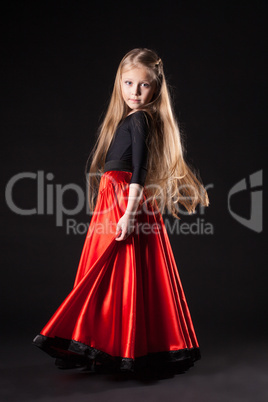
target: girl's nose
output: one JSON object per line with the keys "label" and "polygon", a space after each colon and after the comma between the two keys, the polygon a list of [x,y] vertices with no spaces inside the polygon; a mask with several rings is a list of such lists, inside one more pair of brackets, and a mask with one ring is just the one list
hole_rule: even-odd
{"label": "girl's nose", "polygon": [[139,85],[135,85],[137,86],[133,86],[132,89],[132,94],[136,96],[140,94],[140,90]]}

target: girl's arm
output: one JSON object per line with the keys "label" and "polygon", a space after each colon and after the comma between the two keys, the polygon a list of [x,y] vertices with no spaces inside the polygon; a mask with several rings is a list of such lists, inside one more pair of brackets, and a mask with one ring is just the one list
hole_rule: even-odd
{"label": "girl's arm", "polygon": [[140,200],[141,200],[143,192],[143,186],[137,183],[130,183],[129,185],[129,189],[128,202],[127,207],[125,213],[127,213],[134,216],[138,208]]}
{"label": "girl's arm", "polygon": [[117,224],[116,233],[117,234],[121,231],[121,235],[115,239],[117,240],[123,240],[135,230],[135,216],[141,199],[143,194],[143,190],[147,172],[148,154],[148,149],[146,144],[146,140],[149,130],[146,115],[141,111],[133,113],[130,119],[129,129],[131,133],[132,143],[132,161],[133,171],[129,186],[129,190],[127,207],[124,215],[120,219]]}
{"label": "girl's arm", "polygon": [[129,186],[129,191],[127,209],[126,207],[125,213],[120,219],[117,224],[116,231],[117,235],[121,231],[120,235],[115,239],[120,241],[125,239],[134,231],[135,227],[135,217],[140,201],[142,197],[144,187],[137,183],[131,183]]}

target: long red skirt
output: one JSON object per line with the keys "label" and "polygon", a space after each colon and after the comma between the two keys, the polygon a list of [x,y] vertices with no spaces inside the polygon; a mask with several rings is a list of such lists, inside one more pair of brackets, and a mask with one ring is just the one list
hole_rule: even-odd
{"label": "long red skirt", "polygon": [[176,264],[162,216],[158,208],[149,201],[145,187],[137,213],[135,230],[124,241],[117,241],[115,232],[117,223],[127,207],[129,184],[132,173],[127,171],[107,171],[102,175],[96,204],[82,251],[73,289],[38,335],[33,340],[33,344],[56,358],[56,365],[60,368],[86,367],[93,371],[128,371],[135,372],[146,367],[160,368],[167,367],[185,371],[201,358],[200,350]]}

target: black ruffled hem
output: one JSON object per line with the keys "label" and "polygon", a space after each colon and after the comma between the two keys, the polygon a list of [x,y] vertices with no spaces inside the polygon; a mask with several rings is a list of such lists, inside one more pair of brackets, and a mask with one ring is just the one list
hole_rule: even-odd
{"label": "black ruffled hem", "polygon": [[77,341],[56,337],[52,338],[39,334],[33,339],[32,343],[56,359],[54,364],[61,369],[67,369],[80,368],[94,372],[101,373],[130,372],[137,373],[147,369],[157,371],[165,370],[176,374],[183,373],[193,366],[194,362],[201,359],[200,348],[180,349],[181,350],[152,353],[134,359],[117,356],[112,356],[102,351]]}

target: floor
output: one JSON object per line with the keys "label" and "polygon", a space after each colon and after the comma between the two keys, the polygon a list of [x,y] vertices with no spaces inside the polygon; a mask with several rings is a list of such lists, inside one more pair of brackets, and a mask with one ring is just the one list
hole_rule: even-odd
{"label": "floor", "polygon": [[257,344],[253,341],[234,343],[226,347],[225,343],[214,345],[210,342],[201,349],[202,359],[185,373],[176,375],[170,378],[136,378],[128,374],[96,374],[77,370],[61,370],[54,366],[54,360],[39,349],[31,345],[31,339],[27,337],[15,342],[10,339],[6,340],[2,346],[0,400],[4,402],[12,401],[21,402],[27,401],[54,402],[115,401],[119,402],[146,401],[171,401],[241,402],[263,402],[268,400],[268,386],[267,345],[264,341]]}

